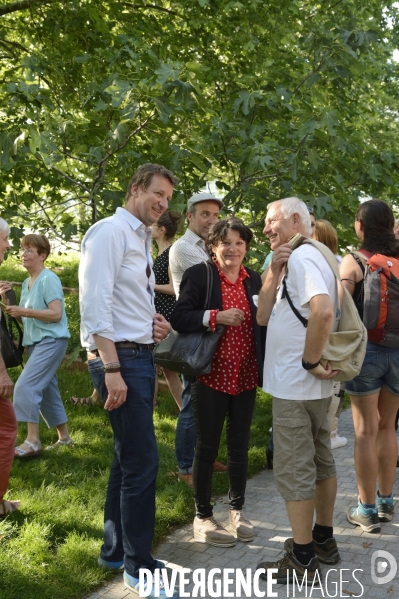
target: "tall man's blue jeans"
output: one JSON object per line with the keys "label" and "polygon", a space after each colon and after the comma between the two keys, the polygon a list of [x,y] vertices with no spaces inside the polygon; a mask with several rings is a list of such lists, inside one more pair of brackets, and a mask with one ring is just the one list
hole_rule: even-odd
{"label": "tall man's blue jeans", "polygon": [[194,454],[196,441],[196,436],[194,415],[191,398],[191,383],[183,376],[182,408],[179,413],[175,438],[175,450],[179,471],[180,473],[187,474],[192,473],[192,466],[194,458]]}
{"label": "tall man's blue jeans", "polygon": [[[100,555],[105,561],[116,562],[124,560],[126,572],[135,578],[139,578],[139,568],[146,568],[154,572],[157,563],[150,554],[155,524],[155,487],[158,468],[158,457],[152,417],[155,374],[152,353],[149,349],[118,348],[117,352],[121,367],[121,375],[128,388],[126,401],[118,408],[108,412],[114,435],[114,458],[109,478],[104,515],[104,540]],[[105,384],[105,377],[101,358],[88,361],[89,373],[92,381],[101,398],[105,402],[108,394]]]}

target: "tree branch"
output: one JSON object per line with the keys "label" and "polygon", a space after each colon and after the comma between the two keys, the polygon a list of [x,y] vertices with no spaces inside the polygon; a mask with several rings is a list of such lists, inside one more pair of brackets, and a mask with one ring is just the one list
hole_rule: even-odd
{"label": "tree branch", "polygon": [[300,87],[314,74],[318,72],[326,61],[328,56],[328,53],[326,53],[322,60],[321,60],[316,68],[308,75],[300,81],[300,82],[294,90],[292,94],[293,95],[297,92]]}
{"label": "tree branch", "polygon": [[[21,0],[21,1],[8,4],[4,6],[0,7],[0,17],[11,13],[20,11],[30,9],[32,8],[33,0]],[[37,3],[41,5],[50,4],[54,2],[54,0],[41,0]]]}
{"label": "tree branch", "polygon": [[92,218],[93,224],[97,219],[97,211],[94,199],[98,189],[104,177],[106,169],[107,164],[110,158],[115,154],[124,148],[125,148],[133,136],[143,129],[147,124],[155,115],[156,111],[154,110],[142,123],[127,136],[125,141],[122,145],[118,145],[117,150],[108,152],[104,157],[99,163],[97,169],[91,188],[89,192],[89,199],[92,206]]}
{"label": "tree branch", "polygon": [[90,193],[90,189],[80,182],[74,179],[59,169],[53,166],[51,166],[51,169],[55,171],[67,179],[74,184],[80,187],[85,191],[88,193]]}
{"label": "tree branch", "polygon": [[132,4],[128,2],[124,2],[123,4],[131,8],[138,9],[151,9],[160,11],[165,12],[169,14],[183,18],[183,15],[180,14],[172,10],[166,8],[151,4],[143,5]]}

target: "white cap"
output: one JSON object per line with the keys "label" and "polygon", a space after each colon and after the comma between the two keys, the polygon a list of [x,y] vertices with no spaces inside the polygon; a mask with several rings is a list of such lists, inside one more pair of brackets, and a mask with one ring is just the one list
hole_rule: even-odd
{"label": "white cap", "polygon": [[217,202],[220,208],[221,209],[222,209],[224,205],[222,200],[218,198],[217,198],[210,193],[206,192],[202,192],[195,194],[188,200],[187,209],[188,212],[191,212],[194,205],[201,202],[206,201],[213,201]]}

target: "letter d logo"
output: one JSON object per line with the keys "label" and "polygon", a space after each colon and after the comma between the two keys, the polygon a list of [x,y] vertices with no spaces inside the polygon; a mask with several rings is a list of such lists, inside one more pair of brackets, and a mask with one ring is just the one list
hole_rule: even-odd
{"label": "letter d logo", "polygon": [[[371,576],[374,583],[381,585],[388,583],[393,580],[396,575],[397,571],[397,563],[394,557],[389,552],[382,550],[377,550],[372,554],[371,563]],[[379,574],[383,574],[387,569],[389,563],[390,569],[387,574],[383,576],[379,576]]]}

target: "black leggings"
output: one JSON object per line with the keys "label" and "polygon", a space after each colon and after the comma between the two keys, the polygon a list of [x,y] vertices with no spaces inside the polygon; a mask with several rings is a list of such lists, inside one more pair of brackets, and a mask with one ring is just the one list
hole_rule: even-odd
{"label": "black leggings", "polygon": [[192,401],[194,413],[197,439],[193,467],[193,482],[197,516],[201,518],[211,517],[213,513],[211,502],[213,464],[217,456],[224,422],[227,415],[226,436],[228,457],[229,495],[231,510],[241,510],[244,504],[248,465],[248,452],[250,432],[250,428],[256,395],[256,388],[245,391],[236,396],[214,390],[196,379],[191,387]]}

